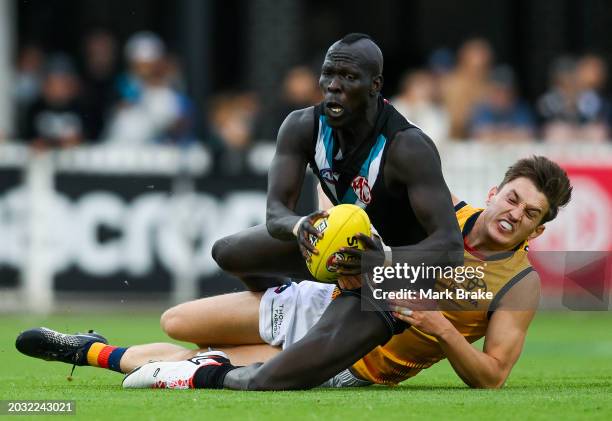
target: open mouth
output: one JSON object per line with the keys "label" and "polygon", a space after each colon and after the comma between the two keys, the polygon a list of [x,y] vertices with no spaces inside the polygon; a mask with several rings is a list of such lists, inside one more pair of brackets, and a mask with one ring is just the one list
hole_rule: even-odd
{"label": "open mouth", "polygon": [[505,232],[512,233],[514,229],[513,225],[509,222],[505,220],[501,220],[499,223],[499,226],[503,232]]}
{"label": "open mouth", "polygon": [[334,102],[327,102],[326,105],[327,115],[333,118],[337,118],[341,116],[344,112],[344,107],[338,103]]}

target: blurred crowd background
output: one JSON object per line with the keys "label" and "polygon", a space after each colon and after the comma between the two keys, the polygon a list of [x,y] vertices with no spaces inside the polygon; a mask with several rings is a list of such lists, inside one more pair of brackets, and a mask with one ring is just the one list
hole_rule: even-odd
{"label": "blurred crowd background", "polygon": [[[508,48],[508,38],[518,31],[511,25],[495,29],[500,9],[512,12],[503,19],[535,15],[543,26],[571,11],[572,1],[549,2],[538,0],[539,8],[505,0],[492,7],[481,1],[470,1],[455,15],[440,1],[440,25],[473,26],[467,31],[440,29],[445,36],[419,43],[417,39],[398,54],[398,46],[387,47],[389,31],[381,21],[353,27],[344,20],[336,26],[330,17],[334,7],[315,0],[311,5],[319,11],[303,14],[310,25],[301,24],[299,28],[319,33],[316,52],[312,44],[288,55],[283,52],[300,48],[309,34],[277,33],[275,38],[262,31],[262,41],[249,41],[250,30],[236,29],[234,36],[226,37],[232,28],[217,32],[202,27],[239,9],[227,25],[247,21],[247,28],[281,19],[287,28],[309,5],[297,0],[285,1],[275,12],[273,2],[263,0],[219,6],[216,2],[179,1],[172,25],[158,22],[169,6],[162,2],[127,1],[122,8],[65,0],[57,0],[35,5],[30,2],[16,1],[13,9],[17,17],[13,83],[9,94],[16,110],[14,130],[2,134],[2,141],[24,142],[37,150],[72,147],[85,144],[112,144],[132,147],[145,144],[206,145],[220,161],[239,167],[242,152],[255,142],[274,140],[279,125],[290,110],[319,103],[318,71],[326,46],[344,34],[344,29],[371,33],[386,54],[386,66],[392,68],[383,92],[403,115],[421,127],[436,142],[609,142],[611,138],[612,116],[607,55],[583,33],[582,42],[571,41],[571,34],[550,35],[555,28],[534,35],[552,37],[548,44],[524,41]],[[418,12],[422,18],[414,34],[436,9],[419,1],[410,6],[389,0],[391,10],[408,12],[404,17],[408,25]],[[507,53],[532,44],[545,69],[532,72],[519,60],[522,53]],[[602,15],[597,7],[609,10],[604,3],[593,0],[571,28],[575,32],[584,32],[590,16]],[[147,16],[130,24],[114,22],[116,9],[136,15],[147,9]],[[86,19],[74,28],[63,28],[68,10]],[[255,70],[232,70],[232,63],[250,64]],[[261,72],[267,71],[269,83],[253,83]],[[381,17],[394,23],[397,17],[383,11]],[[478,7],[482,7],[483,17],[470,16]],[[474,20],[492,21],[474,29]],[[268,47],[264,54],[256,55],[262,44]],[[194,64],[193,56],[199,57],[204,62]],[[368,2],[356,2],[354,6],[367,6]],[[459,39],[453,35],[458,31],[465,35]],[[228,72],[224,78],[213,73]],[[226,58],[237,53],[243,58]],[[93,7],[89,15],[82,10]],[[592,29],[591,39],[599,34]],[[191,27],[195,33],[184,35]],[[216,21],[214,27],[226,26]],[[502,45],[502,55],[495,44]],[[182,21],[186,29],[178,30]]]}
{"label": "blurred crowd background", "polygon": [[[257,92],[247,90],[214,92],[209,98],[208,113],[204,116],[187,93],[180,58],[167,50],[163,39],[153,32],[143,31],[132,34],[122,46],[109,30],[98,29],[85,36],[82,55],[74,57],[62,52],[50,52],[35,44],[24,45],[20,50],[16,64],[17,74],[13,94],[18,107],[18,137],[36,148],[74,146],[81,143],[100,142],[133,145],[156,143],[183,145],[203,141],[215,149],[241,149],[258,140],[274,139],[274,133],[262,130],[261,118],[272,116],[276,129],[291,110],[314,105],[321,101],[317,68],[302,64],[290,68],[279,83],[277,100],[273,109],[263,110]],[[610,101],[606,94],[608,79],[607,65],[602,57],[594,53],[558,56],[549,65],[549,85],[534,102],[523,98],[512,64],[496,62],[494,49],[484,37],[465,40],[456,51],[442,47],[433,51],[422,67],[405,69],[396,91],[385,90],[386,95],[404,116],[418,125],[436,142],[472,140],[485,142],[566,141],[574,140],[600,142],[609,140],[612,120]],[[206,118],[210,132],[205,141],[196,137],[194,119]]]}

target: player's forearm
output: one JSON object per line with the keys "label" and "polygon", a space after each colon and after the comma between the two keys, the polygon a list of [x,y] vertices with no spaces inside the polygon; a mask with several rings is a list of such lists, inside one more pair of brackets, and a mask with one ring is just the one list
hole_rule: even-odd
{"label": "player's forearm", "polygon": [[294,227],[301,217],[279,202],[269,202],[267,207],[266,226],[269,233],[272,237],[281,240],[291,240],[296,238],[293,232]]}
{"label": "player's forearm", "polygon": [[277,151],[270,168],[268,176],[268,182],[266,224],[269,234],[274,238],[281,240],[289,240],[295,238],[292,231],[299,218],[295,211],[302,187],[306,168],[306,158],[299,150],[295,151],[295,145],[284,144],[280,139]]}
{"label": "player's forearm", "polygon": [[506,376],[498,360],[475,348],[453,327],[446,330],[440,335],[436,336],[442,349],[458,376],[469,386],[475,388],[498,388],[502,386]]}

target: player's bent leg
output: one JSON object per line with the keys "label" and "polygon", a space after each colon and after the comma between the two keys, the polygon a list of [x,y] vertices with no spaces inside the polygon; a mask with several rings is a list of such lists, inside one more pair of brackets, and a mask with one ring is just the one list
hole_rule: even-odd
{"label": "player's bent leg", "polygon": [[301,255],[296,241],[281,241],[270,236],[265,225],[259,225],[218,240],[213,246],[212,255],[214,259],[223,270],[241,278],[247,287],[253,291],[261,291],[285,282],[281,277],[287,277],[299,279],[312,279],[304,260]]}
{"label": "player's bent leg", "polygon": [[[137,368],[153,361],[170,362],[175,362],[187,360],[196,356],[197,354],[210,351],[208,347],[204,347],[201,349],[188,349],[178,345],[167,343],[153,343],[151,344],[135,345],[128,348],[121,359],[120,366],[122,373],[128,373]],[[247,365],[259,362],[263,362],[267,361],[280,352],[280,349],[266,344],[260,344],[258,345],[249,345],[229,347],[223,347],[215,348],[215,351],[219,351],[224,352],[233,363],[237,365]]]}
{"label": "player's bent leg", "polygon": [[263,344],[259,331],[259,310],[262,293],[250,292],[238,292],[200,299],[177,305],[164,312],[160,321],[162,330],[171,338],[197,344],[202,348],[210,346],[256,344]]}
{"label": "player's bent leg", "polygon": [[[260,361],[266,361],[281,350],[268,345],[248,345],[229,348],[228,350],[218,349],[210,351],[198,350],[189,351],[179,350],[172,355],[167,355],[170,359],[159,360],[134,367],[124,379],[122,383],[124,388],[165,388],[178,389],[195,388],[195,375],[201,367],[212,366],[230,369],[229,358],[233,359],[236,364],[250,364]],[[161,347],[168,344],[154,344],[150,346],[144,345],[137,348],[136,352],[138,356],[133,359],[131,363],[136,363],[148,352],[148,356],[154,358],[162,351]],[[167,351],[172,351],[168,346]],[[181,361],[176,360],[182,357]],[[146,346],[150,349],[145,350]]]}
{"label": "player's bent leg", "polygon": [[[374,348],[387,342],[393,334],[388,322],[379,313],[371,311],[362,311],[360,299],[354,295],[343,294],[331,303],[319,321],[300,341],[289,347],[266,363],[237,368],[227,371],[222,384],[224,388],[243,390],[277,390],[306,389],[318,386],[348,367]],[[195,387],[220,387],[213,384],[217,380],[214,371],[226,371],[224,369],[198,371],[195,376]]]}
{"label": "player's bent leg", "polygon": [[[187,360],[196,356],[197,354],[210,351],[208,347],[204,347],[201,349],[188,349],[178,345],[167,343],[154,343],[141,345],[129,346],[120,361],[121,373],[128,373],[137,368],[153,361],[174,362]],[[224,352],[235,365],[247,365],[259,362],[266,362],[280,352],[280,348],[275,347],[265,344],[248,345],[229,347],[215,347],[215,351],[219,351]]]}
{"label": "player's bent leg", "polygon": [[[154,361],[175,362],[187,360],[209,349],[188,349],[178,345],[167,343],[157,343],[138,345],[127,347],[120,347],[109,345],[107,339],[94,332],[73,335],[60,333],[46,328],[34,328],[21,333],[16,340],[16,348],[22,353],[29,356],[49,361],[57,361],[80,366],[92,366],[109,369],[123,373],[128,373],[141,366]],[[268,360],[281,351],[277,348],[269,345],[256,345],[238,346],[221,349],[238,364],[249,364]]]}

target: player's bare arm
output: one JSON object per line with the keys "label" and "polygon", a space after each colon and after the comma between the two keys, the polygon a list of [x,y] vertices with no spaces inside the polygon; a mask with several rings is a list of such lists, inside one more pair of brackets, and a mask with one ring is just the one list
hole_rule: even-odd
{"label": "player's bare arm", "polygon": [[[389,185],[395,190],[406,189],[415,215],[427,234],[425,239],[414,245],[394,247],[391,255],[398,255],[412,252],[445,251],[451,259],[444,263],[459,265],[463,263],[463,244],[457,220],[453,211],[451,195],[444,180],[438,155],[431,141],[418,129],[411,129],[399,133],[390,147],[389,158],[385,167],[385,177]],[[354,255],[358,259],[351,261],[347,260],[339,263],[343,274],[354,275],[362,272],[360,259],[362,252],[352,249],[342,249],[343,252]],[[360,238],[369,250],[383,252],[381,245],[362,234]],[[437,262],[419,262],[418,264],[424,263],[428,264]]]}
{"label": "player's bare arm", "polygon": [[[250,291],[263,291],[272,286],[280,285],[285,281],[283,277],[290,277],[300,279],[309,279],[310,275],[304,261],[307,251],[314,253],[309,242],[296,240],[296,235],[300,238],[305,238],[307,233],[314,231],[308,217],[296,226],[301,219],[295,212],[305,174],[309,154],[311,154],[314,122],[312,107],[292,112],[284,121],[279,131],[275,155],[269,172],[266,223],[217,240],[212,248],[212,256],[221,269],[240,278]],[[314,219],[317,215],[309,215]],[[294,234],[294,228],[299,228]]]}
{"label": "player's bare arm", "polygon": [[409,311],[402,313],[393,313],[396,317],[407,322],[424,333],[435,337],[456,373],[468,386],[476,388],[498,388],[502,387],[519,357],[522,350],[529,325],[535,314],[539,298],[539,278],[536,272],[532,272],[511,289],[503,298],[498,309],[492,315],[486,332],[483,350],[481,351],[472,346],[440,311]]}
{"label": "player's bare arm", "polygon": [[422,250],[428,250],[456,252],[457,264],[463,264],[463,244],[459,227],[454,213],[450,192],[443,177],[440,160],[433,143],[419,129],[412,129],[398,133],[398,139],[391,145],[388,164],[384,175],[398,188],[406,189],[415,214],[428,235],[424,240],[415,245],[397,247],[397,251]]}
{"label": "player's bare arm", "polygon": [[276,239],[285,240],[293,240],[297,235],[301,254],[308,259],[308,252],[317,254],[317,251],[306,238],[310,234],[321,236],[314,228],[313,224],[317,219],[326,215],[324,211],[315,212],[303,218],[295,213],[295,209],[303,183],[307,162],[307,158],[312,152],[313,111],[311,107],[293,112],[285,119],[279,130],[275,155],[271,164],[268,177],[268,185],[266,226],[270,235]]}
{"label": "player's bare arm", "polygon": [[309,140],[312,136],[313,118],[312,108],[308,108],[291,112],[280,127],[277,139],[276,151],[270,167],[268,178],[267,209],[266,222],[269,233],[275,238],[286,240],[293,239],[292,229],[299,218],[294,211],[298,200],[301,187],[304,179],[307,162]]}

